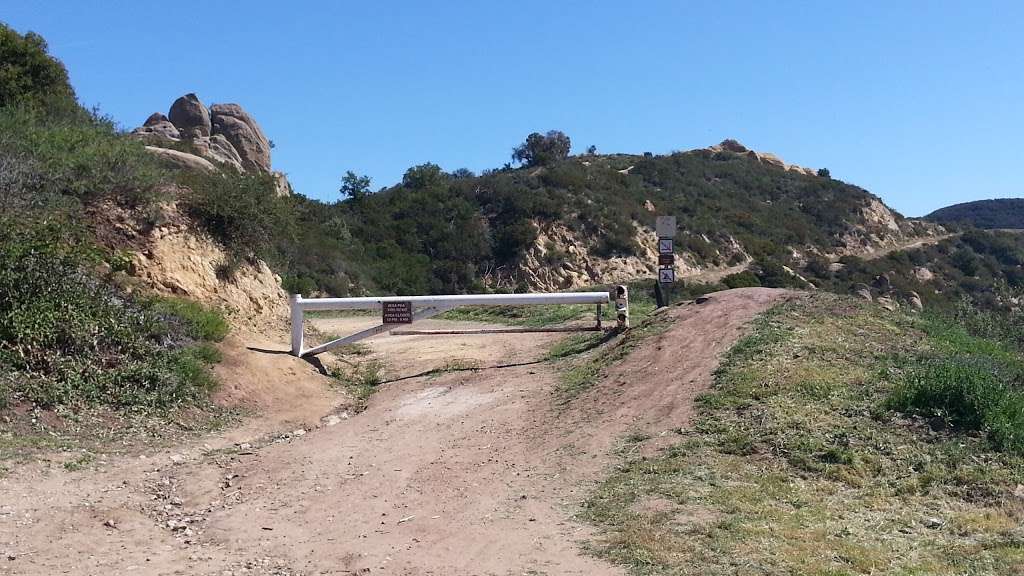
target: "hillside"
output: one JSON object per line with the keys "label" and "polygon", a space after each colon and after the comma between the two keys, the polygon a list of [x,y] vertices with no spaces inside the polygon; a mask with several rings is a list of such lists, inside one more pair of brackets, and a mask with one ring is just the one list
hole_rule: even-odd
{"label": "hillside", "polygon": [[[409,168],[401,183],[371,193],[369,178],[346,173],[338,202],[315,201],[295,191],[273,164],[271,139],[243,106],[184,94],[128,132],[78,102],[63,65],[48,55],[44,39],[0,28],[0,575],[121,573],[298,576],[305,574],[667,574],[1020,575],[1024,551],[1024,234],[908,220],[859,187],[728,140],[709,148],[666,154],[571,154],[568,135],[531,133],[506,166],[478,174],[426,164]],[[430,336],[386,334],[306,360],[288,354],[286,292],[335,295],[597,288],[610,282],[629,282],[631,328],[565,332],[592,320],[592,306],[468,308],[423,322]],[[655,217],[676,215],[679,281],[658,309],[651,290]],[[306,318],[311,343],[379,325],[379,315],[316,313]]]}
{"label": "hillside", "polygon": [[[471,289],[565,289],[653,276],[656,261],[653,226],[656,215],[676,215],[681,233],[676,242],[678,273],[683,276],[757,260],[802,267],[809,258],[833,258],[848,254],[864,254],[894,246],[907,239],[941,233],[936,225],[906,220],[861,188],[786,165],[773,156],[754,153],[733,142],[726,149],[721,146],[666,155],[587,155],[567,157],[543,166],[507,167],[477,176],[461,170],[449,174],[432,164],[410,168],[401,184],[375,193],[330,204],[297,196],[294,200],[299,225],[297,242],[278,246],[289,255],[284,275],[296,288],[339,294],[367,290],[402,293],[463,291]],[[341,252],[343,260],[328,257]]]}
{"label": "hillside", "polygon": [[1005,198],[1003,199],[981,200],[953,205],[936,210],[923,218],[941,224],[971,226],[983,229],[1024,229],[1024,199],[1016,198]]}

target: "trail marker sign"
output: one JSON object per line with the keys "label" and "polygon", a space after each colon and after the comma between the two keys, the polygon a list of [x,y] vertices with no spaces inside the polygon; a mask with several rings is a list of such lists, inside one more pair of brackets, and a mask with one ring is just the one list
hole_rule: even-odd
{"label": "trail marker sign", "polygon": [[658,260],[659,266],[666,266],[670,267],[674,266],[674,254],[660,254]]}
{"label": "trail marker sign", "polygon": [[660,255],[670,254],[674,254],[674,242],[672,238],[659,238],[658,243],[658,251]]}
{"label": "trail marker sign", "polygon": [[668,268],[660,268],[658,272],[659,274],[659,284],[671,284],[675,282],[675,270],[670,267]]}
{"label": "trail marker sign", "polygon": [[406,301],[400,302],[382,302],[382,324],[411,324],[413,320],[412,302]]}
{"label": "trail marker sign", "polygon": [[656,219],[656,230],[658,238],[675,238],[677,225],[675,216],[658,216]]}

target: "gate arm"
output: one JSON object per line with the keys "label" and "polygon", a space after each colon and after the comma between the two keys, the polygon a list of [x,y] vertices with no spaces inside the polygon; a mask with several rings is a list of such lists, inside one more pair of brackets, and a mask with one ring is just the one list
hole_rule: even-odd
{"label": "gate arm", "polygon": [[[300,351],[298,355],[302,357],[314,356],[332,349],[352,343],[387,331],[399,326],[403,326],[406,324],[381,324],[344,337],[336,339],[316,347],[304,351]],[[435,305],[420,309],[413,314],[413,321],[426,319],[448,311],[455,307],[455,305]]]}

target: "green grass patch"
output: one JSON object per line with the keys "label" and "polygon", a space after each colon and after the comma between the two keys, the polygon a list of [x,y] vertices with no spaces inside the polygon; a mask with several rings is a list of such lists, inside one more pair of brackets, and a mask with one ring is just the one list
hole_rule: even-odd
{"label": "green grass patch", "polygon": [[333,369],[331,374],[344,388],[350,392],[357,403],[357,410],[364,409],[369,399],[376,391],[380,384],[384,382],[386,366],[382,361],[373,359],[349,363],[347,362]]}
{"label": "green grass patch", "polygon": [[95,270],[108,254],[94,245],[71,223],[58,218],[48,220],[0,218],[0,364],[2,403],[27,402],[49,409],[65,406],[102,405],[128,410],[162,410],[194,403],[204,398],[216,383],[208,366],[220,360],[216,349],[205,343],[223,338],[228,326],[219,312],[187,301],[137,297],[124,292]]}
{"label": "green grass patch", "polygon": [[152,300],[149,304],[151,311],[178,321],[183,324],[187,335],[197,341],[220,342],[226,337],[230,329],[228,322],[220,311],[203,305],[197,302],[181,298],[167,297],[159,297]]}
{"label": "green grass patch", "polygon": [[[868,303],[820,293],[770,310],[754,322],[751,332],[728,352],[715,376],[715,388],[700,400],[696,424],[680,444],[651,459],[626,453],[620,466],[587,498],[581,516],[601,529],[591,551],[629,568],[635,574],[707,575],[744,574],[860,574],[999,575],[1019,573],[1024,563],[1024,505],[1013,493],[1024,480],[1024,460],[1012,451],[998,452],[991,428],[972,432],[964,427],[935,431],[922,420],[904,418],[888,409],[889,402],[915,378],[931,383],[932,358],[953,354],[953,348],[927,320],[884,312]],[[945,398],[956,404],[974,402],[957,391],[970,390],[984,398],[998,377],[979,379],[981,371],[966,368],[964,373],[942,373],[952,390]],[[959,418],[976,418],[974,409]],[[989,350],[1011,350],[997,344]]]}

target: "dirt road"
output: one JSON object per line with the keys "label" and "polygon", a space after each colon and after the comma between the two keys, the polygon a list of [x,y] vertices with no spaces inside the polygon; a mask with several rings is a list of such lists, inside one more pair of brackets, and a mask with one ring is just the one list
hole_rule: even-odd
{"label": "dirt road", "polygon": [[[670,330],[648,341],[567,409],[553,401],[558,367],[538,360],[557,337],[532,334],[428,337],[382,337],[369,341],[375,357],[385,359],[395,380],[381,386],[365,411],[357,415],[328,407],[325,379],[303,361],[270,352],[270,342],[236,352],[233,378],[225,397],[253,401],[269,381],[289,380],[264,391],[285,403],[287,417],[270,418],[278,433],[245,439],[268,430],[267,418],[256,418],[246,426],[168,450],[108,459],[93,469],[71,472],[55,466],[27,465],[0,481],[0,574],[249,574],[253,575],[374,574],[438,575],[621,574],[620,569],[583,553],[581,543],[596,536],[572,517],[590,487],[616,460],[614,450],[623,434],[640,428],[652,434],[651,447],[667,437],[661,433],[687,425],[694,396],[709,385],[718,358],[742,333],[743,324],[788,293],[765,289],[741,289],[715,294],[707,304],[678,306],[666,312],[677,320]],[[480,370],[415,376],[454,359],[482,366]],[[310,399],[307,413],[280,392],[289,385]],[[321,321],[323,330],[338,331],[353,321]],[[260,383],[247,388],[249,377]]]}

